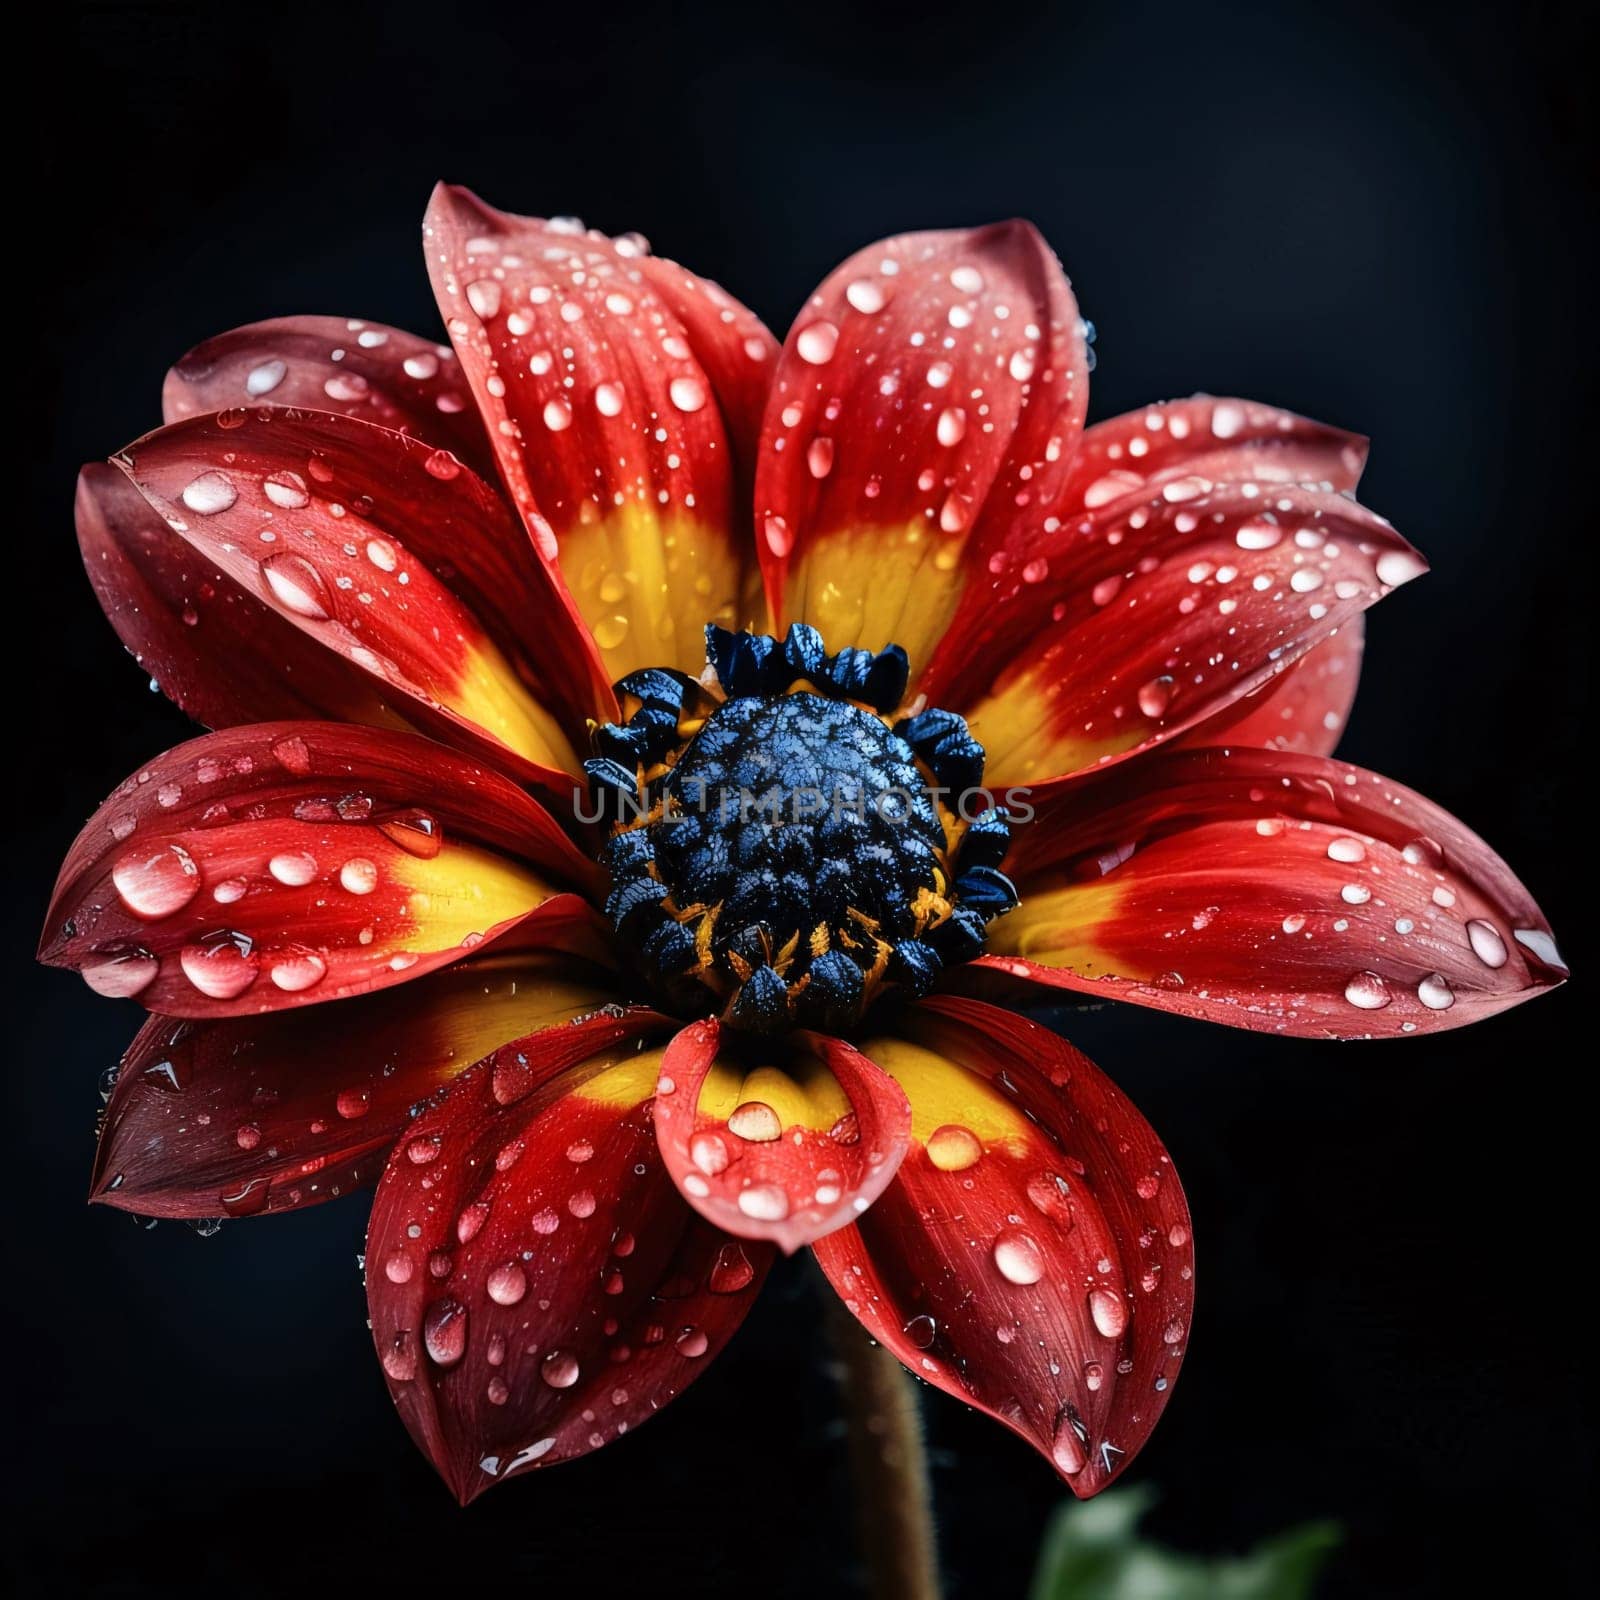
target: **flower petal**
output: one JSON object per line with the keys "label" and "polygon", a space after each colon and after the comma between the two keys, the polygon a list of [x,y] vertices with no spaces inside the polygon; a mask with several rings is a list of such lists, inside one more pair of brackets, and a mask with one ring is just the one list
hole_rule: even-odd
{"label": "flower petal", "polygon": [[1087,397],[1086,345],[1075,302],[1059,264],[1031,225],[1016,220],[977,229],[900,235],[859,251],[825,280],[791,328],[768,405],[756,484],[758,544],[770,608],[778,622],[805,621],[819,627],[831,648],[902,645],[922,669],[1008,519],[1019,484],[1063,472],[1081,428]]}
{"label": "flower petal", "polygon": [[905,1152],[910,1113],[903,1094],[859,1052],[841,1040],[805,1032],[785,1041],[762,1041],[775,1063],[753,1065],[748,1054],[723,1050],[719,1023],[707,1019],[681,1030],[664,1054],[654,1113],[657,1137],[668,1171],[688,1203],[715,1226],[742,1237],[770,1240],[789,1253],[859,1216],[891,1179]]}
{"label": "flower petal", "polygon": [[1330,492],[1354,491],[1364,467],[1369,443],[1365,438],[1260,402],[1198,395],[1189,399],[1153,404],[1097,424],[1084,432],[1055,512],[1064,519],[1102,513],[1130,497],[1148,501],[1153,490],[1178,477],[1197,476],[1216,482],[1256,482],[1261,484],[1319,486]]}
{"label": "flower petal", "polygon": [[421,737],[325,722],[251,725],[205,736],[169,751],[128,780],[84,826],[62,866],[46,923],[40,959],[81,970],[97,993],[137,996],[148,1008],[179,1016],[226,1016],[332,999],[413,979],[509,932],[565,889],[593,887],[595,872],[540,806],[507,779]]}
{"label": "flower petal", "polygon": [[1094,525],[1074,559],[1080,579],[1041,621],[1012,638],[1012,660],[995,673],[995,652],[975,659],[952,699],[987,752],[986,780],[993,786],[1037,784],[1111,762],[1177,735],[1261,689],[1327,636],[1396,586],[1426,570],[1425,563],[1387,523],[1345,497],[1291,486],[1263,496],[1256,487],[1185,478],[1169,482],[1158,499],[1133,504]]}
{"label": "flower petal", "polygon": [[386,325],[353,319],[301,315],[258,322],[214,336],[187,353],[168,373],[163,390],[163,417],[167,423],[241,407],[282,406],[345,414],[448,448],[481,475],[492,478],[495,460],[451,348]]}
{"label": "flower petal", "polygon": [[497,212],[463,189],[440,185],[423,226],[428,263],[440,309],[498,453],[501,473],[546,565],[563,579],[614,680],[637,668],[666,665],[696,674],[704,667],[704,625],[738,621],[748,538],[733,499],[734,467],[719,400],[725,350],[719,338],[713,380],[691,329],[673,315],[631,249],[573,223],[554,223]]}
{"label": "flower petal", "polygon": [[[563,626],[560,605],[500,498],[453,456],[386,429],[329,414],[264,408],[197,418],[161,429],[130,446],[115,462],[192,551],[197,578],[209,567],[370,679],[390,704],[429,731],[493,754],[534,781],[572,790],[557,774],[579,771],[571,737],[583,738],[584,712],[607,704],[580,632]],[[209,623],[200,598],[200,628]]]}
{"label": "flower petal", "polygon": [[1329,760],[1247,748],[1163,751],[1045,801],[1032,821],[1017,828],[1006,869],[1022,890],[1021,906],[989,926],[989,954],[977,965],[1047,984],[1254,1029],[1315,1037],[1393,1036],[1451,1028],[1496,1013],[1564,980],[1566,973],[1540,909],[1503,861],[1469,829],[1421,796],[1374,773]]}
{"label": "flower petal", "polygon": [[660,1057],[639,1047],[670,1024],[651,1013],[625,1012],[553,1028],[503,1047],[462,1079],[411,1131],[435,1153],[421,1166],[398,1151],[379,1182],[366,1247],[368,1298],[374,1338],[396,1404],[413,1437],[463,1503],[511,1475],[587,1453],[646,1420],[704,1369],[741,1322],[772,1259],[771,1247],[718,1234],[678,1200],[656,1152],[649,1109]]}
{"label": "flower petal", "polygon": [[1356,616],[1257,692],[1240,700],[1218,715],[1199,724],[1174,742],[1186,747],[1218,745],[1255,746],[1317,756],[1332,755],[1348,722],[1359,681],[1365,630],[1364,616]]}
{"label": "flower petal", "polygon": [[[361,996],[340,1005],[199,1022],[152,1015],[125,1055],[100,1135],[92,1198],[139,1215],[196,1218],[266,1214],[311,1206],[372,1182],[417,1112],[469,1066],[506,1041],[595,1010],[613,999],[604,977],[549,952],[496,953],[445,969],[388,993]],[[425,1141],[407,1153],[419,1165],[431,1158]]]}
{"label": "flower petal", "polygon": [[122,472],[107,463],[85,465],[77,487],[76,518],[81,554],[95,594],[122,643],[166,694],[194,719],[213,728],[254,721],[322,716],[376,726],[402,726],[400,715],[385,704],[381,685],[369,674],[330,652],[256,596],[241,589],[182,540]]}
{"label": "flower petal", "polygon": [[849,1310],[917,1376],[997,1418],[1045,1454],[1077,1495],[1093,1495],[1116,1478],[1142,1446],[1166,1404],[1187,1344],[1193,1301],[1191,1225],[1187,1205],[1169,1157],[1142,1116],[1089,1060],[1037,1023],[952,995],[908,1009],[900,1038],[869,1039],[863,1048],[911,1097],[914,1142],[893,1183],[860,1221],[817,1242],[814,1254]]}
{"label": "flower petal", "polygon": [[[730,439],[739,458],[741,480],[748,490],[752,478],[761,426],[780,348],[776,339],[756,315],[714,281],[697,276],[674,261],[652,255],[638,257],[636,267],[680,325],[711,384]],[[748,493],[739,504],[748,506]]]}

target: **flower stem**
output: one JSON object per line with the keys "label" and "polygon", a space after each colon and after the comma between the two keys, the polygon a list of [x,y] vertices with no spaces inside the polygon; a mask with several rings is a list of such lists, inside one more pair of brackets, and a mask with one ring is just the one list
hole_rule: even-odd
{"label": "flower stem", "polygon": [[836,1361],[847,1427],[860,1542],[868,1570],[869,1591],[874,1600],[940,1600],[927,1461],[913,1380],[888,1350],[874,1343],[831,1291],[824,1287],[825,1318]]}

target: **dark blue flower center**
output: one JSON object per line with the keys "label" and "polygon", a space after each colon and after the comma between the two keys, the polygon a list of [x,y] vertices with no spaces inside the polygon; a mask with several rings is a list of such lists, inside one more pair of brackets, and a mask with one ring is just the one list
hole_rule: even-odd
{"label": "dark blue flower center", "polygon": [[998,869],[1010,836],[1004,815],[982,792],[983,753],[957,715],[932,710],[890,722],[907,684],[906,658],[897,648],[827,654],[816,631],[797,624],[784,640],[708,628],[708,657],[726,699],[680,673],[637,672],[617,686],[628,721],[599,728],[588,774],[613,826],[602,856],[613,881],[606,912],[656,997],[680,1010],[704,1010],[708,998],[730,1024],[763,1033],[802,1025],[844,1030],[889,986],[925,994],[946,965],[969,959],[982,949],[985,923],[1016,903],[1015,890]]}

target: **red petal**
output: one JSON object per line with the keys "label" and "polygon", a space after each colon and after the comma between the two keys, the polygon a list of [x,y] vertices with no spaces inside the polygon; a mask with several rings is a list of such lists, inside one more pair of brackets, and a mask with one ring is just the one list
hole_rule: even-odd
{"label": "red petal", "polygon": [[814,1253],[849,1310],[916,1375],[995,1417],[1042,1451],[1079,1496],[1095,1494],[1116,1478],[1146,1441],[1168,1399],[1186,1348],[1193,1303],[1191,1223],[1172,1161],[1138,1111],[1088,1059],[1035,1023],[974,1001],[943,996],[910,1010],[903,1025],[909,1039],[870,1040],[864,1048],[907,1089],[913,1107],[913,1146],[893,1183],[859,1222],[816,1243]]}
{"label": "red petal", "polygon": [[789,1253],[857,1217],[889,1183],[905,1152],[910,1113],[903,1094],[868,1060],[844,1041],[813,1034],[767,1048],[779,1064],[750,1067],[748,1057],[719,1054],[720,1026],[710,1019],[685,1028],[665,1051],[655,1105],[655,1124],[662,1156],[681,1193],[710,1223],[745,1238],[770,1240]]}
{"label": "red petal", "polygon": [[[645,1421],[703,1370],[738,1327],[771,1261],[771,1247],[720,1236],[679,1202],[656,1154],[649,1110],[660,1052],[637,1053],[666,1020],[635,1011],[552,1029],[504,1047],[462,1079],[439,1107],[420,1118],[380,1180],[367,1237],[367,1283],[374,1339],[396,1403],[413,1437],[463,1503],[514,1473],[583,1455]],[[418,1139],[434,1154],[420,1166],[405,1151]]]}
{"label": "red petal", "polygon": [[1365,619],[1359,615],[1313,648],[1259,692],[1244,698],[1214,718],[1198,725],[1175,741],[1186,747],[1218,745],[1252,745],[1300,754],[1331,756],[1346,726],[1358,686],[1364,645]]}
{"label": "red petal", "polygon": [[1129,540],[1128,516],[1155,502],[1167,484],[1185,480],[1178,493],[1199,482],[1257,486],[1299,484],[1332,493],[1354,489],[1367,453],[1365,439],[1256,402],[1197,398],[1145,407],[1088,428],[1070,460],[1036,473],[1011,503],[1009,517],[990,542],[984,578],[969,589],[961,612],[921,686],[935,704],[965,704],[986,692],[997,662],[1005,662],[1061,609],[1094,593],[1118,595],[1128,572],[1150,553],[1144,540]]}
{"label": "red petal", "polygon": [[374,725],[395,725],[399,718],[383,704],[381,687],[369,674],[338,657],[208,563],[175,533],[121,471],[107,464],[89,464],[79,475],[76,516],[81,553],[95,594],[121,640],[140,665],[181,708],[198,722],[217,727],[252,721],[322,716]]}
{"label": "red petal", "polygon": [[60,871],[41,947],[42,960],[79,969],[98,993],[134,995],[152,1009],[179,1016],[229,1016],[336,998],[416,978],[513,929],[564,888],[593,886],[595,872],[537,803],[506,779],[418,736],[327,723],[277,723],[243,727],[198,738],[162,756],[127,781],[84,826]]}
{"label": "red petal", "polygon": [[383,324],[334,317],[294,316],[255,323],[214,336],[186,354],[167,375],[163,391],[163,416],[168,423],[239,407],[280,406],[339,413],[405,433],[450,450],[480,474],[493,477],[493,455],[451,348]]}
{"label": "red petal", "polygon": [[194,552],[197,565],[211,568],[369,678],[407,719],[514,763],[536,781],[552,769],[578,771],[568,735],[582,737],[583,711],[610,703],[591,690],[586,641],[563,625],[559,606],[502,500],[453,456],[388,430],[332,415],[263,408],[176,423],[136,442],[115,461]]}
{"label": "red petal", "polygon": [[1006,869],[1021,886],[1022,905],[991,925],[984,967],[1071,989],[1259,1030],[1318,1037],[1392,1036],[1455,1027],[1512,1006],[1566,978],[1547,921],[1507,866],[1479,837],[1423,797],[1378,775],[1329,760],[1242,748],[1162,752],[1049,800],[1017,834]]}
{"label": "red petal", "polygon": [[1421,557],[1380,518],[1342,496],[1293,487],[1262,495],[1254,487],[1183,478],[1168,483],[1161,498],[1129,506],[1094,524],[1074,558],[1079,579],[1054,605],[1048,619],[1012,638],[1007,652],[1016,658],[994,674],[998,645],[967,674],[973,690],[954,695],[988,754],[987,780],[993,787],[1042,782],[1125,757],[1192,727],[1268,684],[1307,651],[1394,587],[1426,570]]}
{"label": "red petal", "polygon": [[442,314],[499,455],[500,470],[550,570],[561,573],[614,679],[638,667],[665,665],[697,674],[704,666],[704,625],[738,621],[748,535],[732,499],[733,464],[719,403],[725,349],[718,339],[714,380],[690,330],[674,317],[633,251],[581,227],[498,213],[465,190],[440,185],[430,205],[424,229],[429,268]]}
{"label": "red petal", "polygon": [[[594,1010],[612,998],[603,980],[547,953],[494,954],[383,993],[358,997],[341,1005],[201,1022],[153,1015],[126,1054],[106,1115],[95,1166],[93,1198],[140,1215],[190,1218],[274,1213],[316,1204],[373,1181],[418,1110],[470,1065],[507,1040]],[[424,1142],[409,1157],[425,1163],[430,1149]]]}
{"label": "red petal", "polygon": [[902,644],[921,670],[989,551],[1014,514],[1020,484],[1039,485],[1064,473],[1081,427],[1088,392],[1083,327],[1061,266],[1029,223],[1009,222],[978,229],[898,236],[860,251],[827,278],[794,322],[767,409],[756,491],[758,543],[771,611],[780,620],[804,620],[820,628],[831,649]]}
{"label": "red petal", "polygon": [[740,478],[748,491],[753,475],[760,429],[780,347],[762,321],[722,287],[664,258],[648,255],[639,258],[636,265],[684,332],[714,391],[730,439],[740,459]]}
{"label": "red petal", "polygon": [[1132,495],[1142,502],[1151,498],[1150,491],[1175,478],[1196,475],[1218,482],[1254,481],[1262,484],[1320,486],[1331,492],[1355,490],[1365,464],[1368,442],[1365,438],[1262,403],[1233,398],[1198,397],[1150,405],[1105,421],[1085,430],[1056,510],[1063,518],[1103,512]]}

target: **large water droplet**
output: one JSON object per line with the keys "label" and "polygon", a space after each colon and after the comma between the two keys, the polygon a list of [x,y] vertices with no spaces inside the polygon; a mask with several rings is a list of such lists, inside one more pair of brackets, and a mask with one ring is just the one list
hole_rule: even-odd
{"label": "large water droplet", "polygon": [[109,998],[129,998],[142,992],[156,977],[159,967],[158,959],[150,952],[141,948],[129,947],[99,953],[82,967],[81,976],[94,992]]}
{"label": "large water droplet", "polygon": [[1044,1276],[1045,1264],[1043,1254],[1035,1240],[1023,1230],[1011,1228],[998,1233],[993,1246],[993,1259],[1002,1276],[1014,1285],[1025,1286],[1038,1282]]}
{"label": "large water droplet", "polygon": [[468,1319],[466,1308],[456,1300],[447,1298],[433,1303],[427,1310],[424,1321],[424,1344],[430,1359],[438,1365],[448,1367],[460,1361],[466,1350]]}
{"label": "large water droplet", "polygon": [[1118,1338],[1126,1328],[1128,1313],[1126,1302],[1122,1296],[1104,1287],[1096,1287],[1090,1291],[1087,1297],[1091,1318],[1097,1331],[1106,1338]]}
{"label": "large water droplet", "polygon": [[199,870],[189,853],[179,844],[168,845],[131,852],[120,859],[112,869],[113,885],[128,910],[145,919],[156,920],[172,915],[193,900],[201,885]]}
{"label": "large water droplet", "polygon": [[949,1172],[961,1171],[976,1164],[983,1154],[981,1143],[971,1131],[961,1125],[947,1124],[934,1130],[928,1137],[926,1149],[929,1160],[939,1170]]}
{"label": "large water droplet", "polygon": [[330,596],[321,576],[313,566],[302,557],[287,553],[280,553],[268,557],[262,564],[263,579],[271,597],[293,614],[311,620],[326,620],[330,614]]}
{"label": "large water droplet", "polygon": [[229,930],[206,936],[203,940],[185,946],[180,955],[180,964],[186,978],[200,992],[213,999],[230,1000],[242,994],[255,981],[259,964],[251,938],[243,933]]}
{"label": "large water droplet", "polygon": [[208,471],[195,479],[182,490],[181,500],[190,510],[202,515],[218,514],[231,508],[238,499],[237,490],[231,480],[220,471]]}

